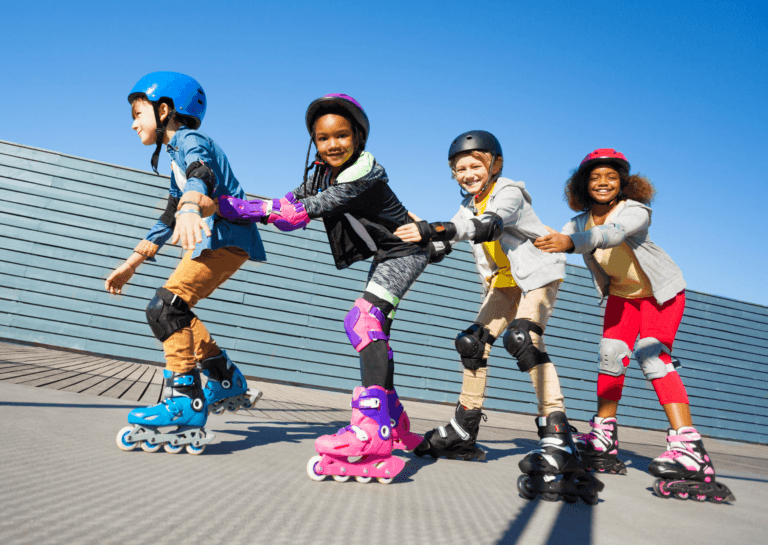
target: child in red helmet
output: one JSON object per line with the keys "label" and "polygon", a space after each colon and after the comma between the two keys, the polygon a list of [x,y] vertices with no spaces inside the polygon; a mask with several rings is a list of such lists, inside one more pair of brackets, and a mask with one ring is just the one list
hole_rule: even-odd
{"label": "child in red helmet", "polygon": [[623,154],[612,149],[597,149],[586,156],[566,184],[565,194],[571,208],[581,214],[573,218],[561,232],[539,237],[534,246],[545,252],[576,252],[582,254],[601,299],[608,296],[604,319],[603,336],[599,348],[599,372],[597,384],[598,410],[592,421],[593,432],[578,437],[576,442],[588,464],[599,471],[626,473],[625,465],[618,458],[618,425],[616,416],[630,354],[633,350],[645,376],[652,384],[670,422],[667,438],[669,449],[650,463],[649,472],[658,477],[653,487],[660,497],[692,498],[702,502],[709,498],[719,502],[735,499],[728,488],[716,481],[712,463],[692,422],[687,394],[671,355],[672,347],[685,307],[685,283],[681,271],[667,254],[650,240],[648,232],[651,218],[650,204],[655,192],[650,180],[637,174],[630,175],[630,165]]}

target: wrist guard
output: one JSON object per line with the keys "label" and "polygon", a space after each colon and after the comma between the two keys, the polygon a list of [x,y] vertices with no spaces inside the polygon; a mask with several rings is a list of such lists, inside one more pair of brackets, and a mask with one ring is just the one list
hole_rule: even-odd
{"label": "wrist guard", "polygon": [[431,242],[441,242],[448,241],[455,237],[457,231],[455,225],[451,222],[438,222],[428,223],[425,221],[415,222],[422,240],[420,245],[425,245]]}

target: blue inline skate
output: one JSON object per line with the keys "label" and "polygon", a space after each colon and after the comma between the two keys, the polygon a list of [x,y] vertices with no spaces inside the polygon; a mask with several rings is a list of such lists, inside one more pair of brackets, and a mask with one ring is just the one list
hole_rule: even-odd
{"label": "blue inline skate", "polygon": [[[157,405],[132,410],[128,416],[129,425],[118,432],[116,440],[118,448],[127,452],[139,446],[146,452],[156,452],[162,447],[169,453],[176,454],[185,448],[189,454],[197,455],[203,452],[206,444],[212,441],[215,435],[204,430],[208,414],[206,401],[203,393],[199,371],[195,369],[187,373],[177,373],[167,370],[163,372],[165,384],[162,401]],[[159,428],[176,426],[175,430],[164,432]]]}
{"label": "blue inline skate", "polygon": [[205,398],[209,413],[218,414],[228,411],[235,413],[241,408],[251,409],[263,395],[258,389],[249,390],[246,380],[240,371],[223,350],[219,355],[203,360],[200,364],[202,372],[208,379],[204,390]]}

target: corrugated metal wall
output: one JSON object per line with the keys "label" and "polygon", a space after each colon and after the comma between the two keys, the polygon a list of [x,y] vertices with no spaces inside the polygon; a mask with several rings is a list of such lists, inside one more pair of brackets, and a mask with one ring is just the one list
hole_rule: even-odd
{"label": "corrugated metal wall", "polygon": [[[147,173],[0,141],[0,218],[2,222],[0,253],[0,337],[123,357],[162,362],[162,350],[145,323],[144,306],[178,263],[180,248],[165,246],[159,255],[157,264],[144,264],[120,298],[104,291],[104,279],[131,251],[164,209],[169,179]],[[249,376],[351,390],[359,381],[358,357],[349,345],[341,324],[345,313],[364,288],[368,263],[344,272],[334,269],[321,222],[313,222],[307,230],[285,235],[269,227],[261,229],[269,262],[245,267],[198,307],[198,313],[218,341]],[[712,436],[768,443],[766,403],[768,386],[768,308],[688,290],[686,310],[674,351],[684,364],[680,372],[689,391],[695,422],[702,432]],[[440,265],[429,267],[400,306],[393,330],[397,386],[402,397],[455,402],[461,385],[461,370],[452,343],[456,333],[472,322],[482,296],[468,245],[462,246]],[[559,370],[570,415],[576,418],[589,419],[595,408],[596,353],[601,331],[601,312],[586,268],[570,266],[547,332],[547,347]],[[500,345],[491,361],[487,408],[531,413],[536,410],[531,385]],[[667,422],[653,391],[633,361],[628,374],[619,417],[624,424],[663,429]]]}

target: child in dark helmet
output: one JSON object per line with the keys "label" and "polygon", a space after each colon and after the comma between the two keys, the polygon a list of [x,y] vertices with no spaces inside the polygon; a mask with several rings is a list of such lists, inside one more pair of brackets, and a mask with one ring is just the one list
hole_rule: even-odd
{"label": "child in dark helmet", "polygon": [[[166,360],[164,400],[156,406],[131,412],[128,419],[131,426],[121,430],[117,440],[120,449],[129,450],[138,445],[150,452],[165,445],[166,450],[177,452],[186,445],[189,453],[198,454],[213,437],[202,430],[209,412],[235,411],[242,406],[253,406],[261,392],[248,390],[246,380],[224,351],[219,348],[204,325],[191,310],[202,299],[207,297],[250,259],[260,261],[266,260],[264,250],[257,227],[249,223],[236,224],[213,214],[216,210],[215,199],[222,194],[246,196],[234,175],[225,154],[209,137],[197,130],[205,114],[207,99],[199,83],[189,76],[172,72],[154,72],[142,78],[128,94],[134,121],[132,126],[144,145],[157,145],[151,161],[155,172],[161,148],[164,143],[171,158],[172,169],[167,209],[123,265],[117,268],[106,280],[105,287],[110,293],[120,294],[140,264],[147,260],[152,261],[161,246],[170,239],[172,244],[180,241],[186,253],[164,286],[159,289],[145,311],[153,334],[162,342]],[[203,390],[197,367],[198,361],[208,380]],[[163,433],[157,428],[170,425],[181,426],[174,432]]]}
{"label": "child in dark helmet", "polygon": [[[734,498],[725,486],[715,482],[715,473],[700,436],[693,426],[687,393],[671,357],[672,346],[684,312],[686,284],[680,270],[668,255],[650,240],[648,232],[651,220],[650,204],[655,192],[652,183],[642,175],[629,175],[630,165],[623,154],[612,149],[597,149],[586,156],[566,184],[565,195],[570,207],[581,214],[573,218],[560,233],[545,235],[534,242],[542,252],[576,252],[582,254],[601,299],[608,297],[605,309],[603,336],[599,348],[599,371],[597,383],[597,413],[591,422],[593,432],[577,437],[577,447],[582,450],[587,464],[600,471],[626,473],[625,465],[618,458],[618,423],[616,417],[630,355],[633,350],[645,376],[652,384],[671,426],[668,432],[669,449],[650,463],[649,471],[659,478],[654,485],[657,493],[664,498],[674,494],[681,498],[721,501]],[[682,480],[673,484],[667,479]]]}
{"label": "child in dark helmet", "polygon": [[[488,373],[488,361],[493,343],[504,332],[504,346],[516,359],[520,370],[529,373],[538,401],[538,417],[536,422],[542,442],[538,448],[527,455],[520,466],[526,474],[535,466],[554,473],[571,464],[574,452],[557,372],[546,351],[543,334],[553,309],[559,286],[565,275],[565,256],[546,254],[534,248],[531,241],[548,232],[531,207],[532,199],[523,183],[500,177],[503,164],[502,148],[495,136],[485,131],[469,131],[458,136],[450,146],[448,157],[452,174],[462,188],[465,197],[451,224],[421,222],[399,228],[395,234],[407,241],[419,242],[427,239],[436,244],[439,253],[450,252],[451,245],[469,239],[486,295],[474,323],[457,336],[455,345],[464,367],[464,381],[455,414],[449,425],[439,427],[427,434],[425,443],[415,452],[468,460],[485,458],[485,452],[476,445]],[[498,221],[498,227],[489,232],[482,227]],[[562,432],[552,432],[557,426]]]}
{"label": "child in dark helmet", "polygon": [[[340,270],[362,260],[373,257],[366,287],[344,319],[344,327],[351,343],[360,356],[362,385],[353,391],[351,424],[334,435],[320,437],[316,442],[316,450],[321,456],[313,457],[307,465],[310,478],[321,480],[327,475],[333,475],[336,480],[345,480],[352,476],[365,483],[375,476],[387,484],[403,469],[404,461],[390,454],[394,447],[408,451],[419,445],[423,438],[411,432],[408,418],[394,388],[394,357],[388,343],[392,321],[399,303],[427,265],[429,257],[428,250],[415,243],[403,241],[393,234],[398,227],[412,221],[389,185],[386,171],[365,148],[370,128],[367,115],[356,100],[344,94],[330,94],[313,101],[307,109],[305,121],[311,139],[307,159],[314,143],[317,149],[314,165],[306,166],[303,184],[281,199],[244,201],[233,198],[221,198],[219,211],[227,217],[272,223],[284,232],[305,227],[311,219],[322,217],[336,266]],[[362,460],[350,463],[348,458],[361,456]]]}

